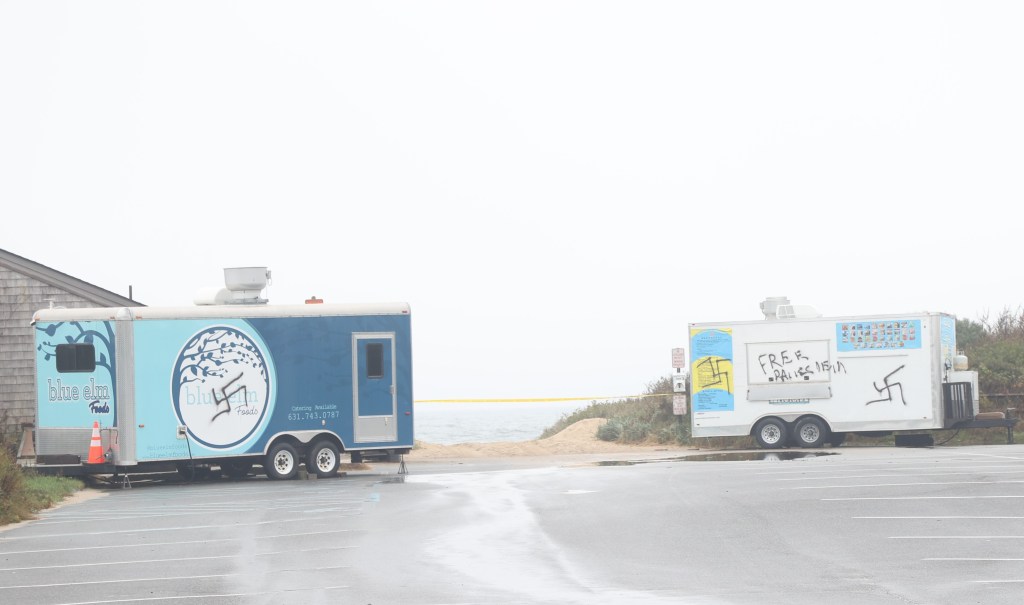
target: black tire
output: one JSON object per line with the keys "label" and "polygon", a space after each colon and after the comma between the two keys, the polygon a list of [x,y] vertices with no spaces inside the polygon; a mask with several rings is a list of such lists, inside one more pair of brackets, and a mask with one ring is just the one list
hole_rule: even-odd
{"label": "black tire", "polygon": [[298,472],[299,460],[296,450],[288,443],[282,442],[273,446],[266,456],[264,464],[264,470],[268,478],[282,480],[294,478]]}
{"label": "black tire", "polygon": [[236,480],[242,479],[248,476],[253,466],[253,462],[246,460],[230,460],[222,463],[221,466],[222,471],[230,478]]}
{"label": "black tire", "polygon": [[789,439],[788,429],[786,423],[779,419],[775,418],[765,418],[756,424],[754,430],[753,435],[759,447],[767,449],[780,449],[785,447]]}
{"label": "black tire", "polygon": [[816,417],[806,417],[799,420],[795,426],[793,434],[794,441],[799,447],[806,448],[818,448],[822,446],[828,437],[829,432],[824,422]]}
{"label": "black tire", "polygon": [[845,441],[847,434],[842,432],[831,432],[827,440],[830,446],[835,447],[839,447]]}
{"label": "black tire", "polygon": [[306,466],[307,472],[316,474],[316,476],[321,478],[336,475],[339,465],[339,451],[336,445],[332,442],[328,440],[317,441],[309,450],[306,459]]}

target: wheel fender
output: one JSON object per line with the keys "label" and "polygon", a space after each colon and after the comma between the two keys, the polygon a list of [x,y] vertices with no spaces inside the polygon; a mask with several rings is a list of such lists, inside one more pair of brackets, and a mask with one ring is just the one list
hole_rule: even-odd
{"label": "wheel fender", "polygon": [[336,441],[340,451],[348,451],[341,437],[336,432],[324,429],[319,430],[297,431],[285,431],[277,433],[268,438],[262,452],[264,456],[269,453],[270,449],[282,440],[287,441],[301,453],[315,441],[321,438],[330,438]]}

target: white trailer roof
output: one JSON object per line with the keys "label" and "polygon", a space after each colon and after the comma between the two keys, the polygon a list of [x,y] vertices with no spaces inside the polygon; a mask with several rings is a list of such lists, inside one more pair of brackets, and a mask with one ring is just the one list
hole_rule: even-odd
{"label": "white trailer roof", "polygon": [[411,311],[408,303],[376,303],[372,304],[308,304],[286,305],[222,305],[167,307],[131,307],[48,309],[39,310],[33,316],[33,323],[41,321],[81,321],[96,320],[103,321],[114,320],[120,317],[133,319],[137,321],[165,319],[257,318],[262,317],[306,317],[384,315],[409,315]]}
{"label": "white trailer roof", "polygon": [[895,313],[883,313],[867,315],[847,316],[829,316],[771,319],[757,319],[734,321],[692,322],[688,326],[723,326],[757,324],[779,324],[828,321],[840,322],[847,321],[851,322],[873,320],[882,321],[892,319],[905,319],[909,317],[942,316],[956,317],[952,314],[940,312],[918,311],[919,312]]}

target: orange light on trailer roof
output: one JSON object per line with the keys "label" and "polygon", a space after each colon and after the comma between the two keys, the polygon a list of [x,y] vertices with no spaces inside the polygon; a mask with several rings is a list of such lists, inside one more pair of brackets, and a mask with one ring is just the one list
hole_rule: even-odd
{"label": "orange light on trailer roof", "polygon": [[323,299],[317,298],[315,295],[310,298],[305,300],[305,304],[323,304]]}

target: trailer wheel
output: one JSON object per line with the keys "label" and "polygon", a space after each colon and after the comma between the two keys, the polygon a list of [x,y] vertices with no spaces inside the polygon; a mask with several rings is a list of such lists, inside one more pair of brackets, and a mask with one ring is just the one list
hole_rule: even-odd
{"label": "trailer wheel", "polygon": [[788,439],[788,433],[786,425],[782,420],[775,418],[766,418],[757,423],[754,430],[754,437],[757,443],[761,448],[770,449],[777,449],[785,447]]}
{"label": "trailer wheel", "polygon": [[339,454],[338,449],[333,442],[326,440],[316,442],[309,451],[306,462],[306,467],[308,472],[315,472],[318,477],[327,477],[336,474],[339,466]]}
{"label": "trailer wheel", "polygon": [[282,442],[273,446],[267,454],[264,469],[267,476],[271,479],[291,479],[297,474],[298,468],[298,458],[296,450],[288,443]]}
{"label": "trailer wheel", "polygon": [[794,437],[798,446],[805,448],[814,448],[821,447],[827,438],[828,432],[823,422],[817,418],[813,417],[806,417],[797,422],[794,433]]}

